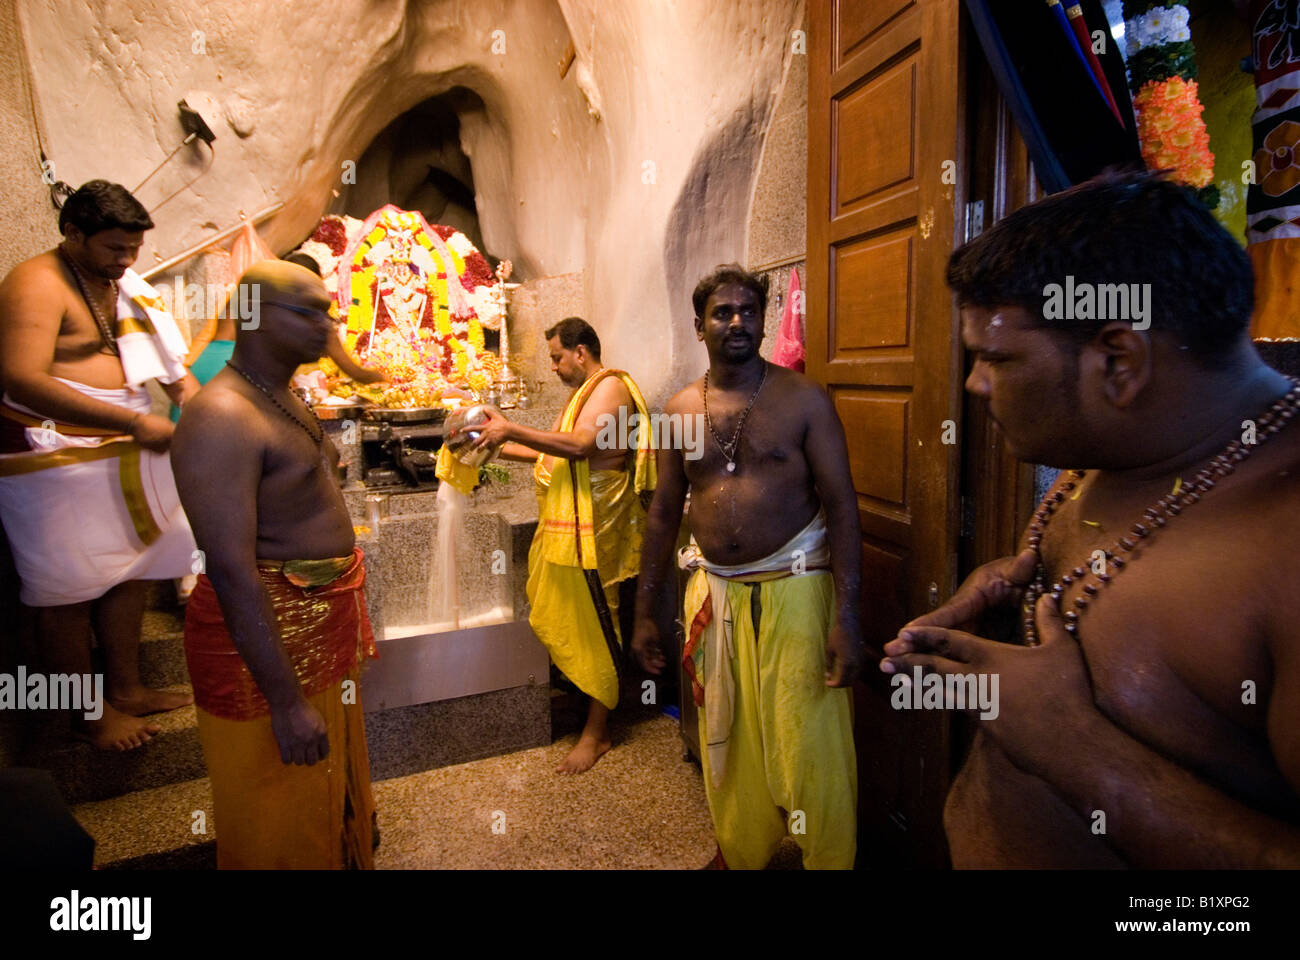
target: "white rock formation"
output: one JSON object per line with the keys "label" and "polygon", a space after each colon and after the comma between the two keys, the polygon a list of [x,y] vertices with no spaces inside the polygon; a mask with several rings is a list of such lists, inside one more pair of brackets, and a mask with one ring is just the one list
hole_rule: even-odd
{"label": "white rock formation", "polygon": [[[102,177],[133,187],[183,140],[175,103],[190,90],[205,90],[221,104],[214,155],[198,144],[185,147],[141,190],[141,200],[158,213],[140,269],[280,199],[285,207],[261,229],[270,246],[283,252],[300,242],[328,206],[346,168],[393,119],[429,98],[463,86],[483,104],[459,114],[461,145],[471,164],[485,249],[512,262],[522,280],[582,272],[589,317],[606,342],[607,359],[632,371],[654,403],[705,365],[692,328],[689,292],[700,275],[719,262],[742,258],[754,168],[790,50],[791,30],[803,21],[803,0],[337,0],[289,5],[279,0],[46,0],[21,5],[23,40],[29,53],[46,148],[67,183]],[[560,66],[570,42],[577,56],[564,78]]]}

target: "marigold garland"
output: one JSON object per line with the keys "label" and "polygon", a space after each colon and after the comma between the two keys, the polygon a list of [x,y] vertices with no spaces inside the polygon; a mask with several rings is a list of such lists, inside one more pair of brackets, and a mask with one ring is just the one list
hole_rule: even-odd
{"label": "marigold garland", "polygon": [[1180,77],[1173,77],[1167,80],[1145,84],[1134,98],[1134,105],[1139,114],[1139,128],[1142,156],[1150,169],[1173,168],[1177,180],[1199,189],[1213,183],[1213,155],[1209,149],[1208,135],[1201,117],[1204,106],[1199,102],[1197,81],[1187,81]]}
{"label": "marigold garland", "polygon": [[1203,106],[1199,100],[1194,50],[1186,26],[1189,14],[1182,5],[1140,2],[1124,4],[1127,17],[1126,32],[1131,42],[1128,66],[1142,157],[1149,168],[1172,170],[1171,178],[1198,190],[1203,203],[1212,208],[1218,204],[1218,191],[1214,184],[1214,160],[1203,118]]}

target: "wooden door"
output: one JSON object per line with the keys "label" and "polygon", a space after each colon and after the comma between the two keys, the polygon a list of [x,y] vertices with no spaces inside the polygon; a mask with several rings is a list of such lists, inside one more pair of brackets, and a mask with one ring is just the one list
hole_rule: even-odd
{"label": "wooden door", "polygon": [[949,780],[950,716],[944,712],[896,711],[889,705],[893,687],[874,667],[882,646],[906,620],[952,594],[956,575],[958,443],[945,443],[945,420],[961,426],[959,321],[943,278],[947,260],[958,240],[956,210],[964,209],[963,48],[959,0],[809,0],[809,102],[807,370],[827,387],[845,427],[863,534],[864,613],[871,665],[855,692],[855,733],[859,762],[859,864],[863,866],[941,866],[948,862],[940,815]]}
{"label": "wooden door", "polygon": [[[986,402],[966,394],[962,424],[962,474],[959,578],[989,560],[1015,553],[1019,538],[1035,507],[1033,466],[1017,460],[1010,452],[998,427],[989,415]],[[966,76],[968,109],[967,202],[972,205],[965,232],[972,237],[1016,210],[1040,198],[1041,193],[1026,146],[999,91],[990,66],[977,45],[971,45]],[[963,378],[970,372],[974,359],[963,354]]]}

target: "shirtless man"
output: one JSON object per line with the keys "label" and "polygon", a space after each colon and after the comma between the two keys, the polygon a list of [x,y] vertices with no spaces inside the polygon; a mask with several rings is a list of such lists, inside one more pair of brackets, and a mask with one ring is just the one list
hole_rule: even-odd
{"label": "shirtless man", "polygon": [[[649,415],[639,392],[628,374],[603,367],[596,330],[576,316],[545,330],[554,372],[574,392],[548,432],[513,423],[489,407],[490,421],[482,427],[478,446],[504,444],[499,454],[506,459],[537,462],[534,473],[539,489],[539,522],[529,560],[530,623],[558,667],[590,700],[587,721],[576,745],[557,770],[568,775],[587,771],[611,748],[607,717],[618,701],[621,648],[618,621],[619,583],[637,575],[645,513],[639,496],[646,488],[649,450],[638,456],[628,448],[625,435],[607,442],[617,431],[601,430],[608,420],[627,423],[632,414]],[[572,514],[573,490],[552,483],[558,462],[574,484],[590,484],[599,591],[592,586],[576,550]]]}
{"label": "shirtless man", "polygon": [[[1293,386],[1260,361],[1247,332],[1253,301],[1252,273],[1244,252],[1192,195],[1165,181],[1142,175],[1094,181],[1015,212],[952,256],[947,277],[962,306],[963,339],[976,360],[966,388],[986,400],[1017,458],[1066,469],[1023,539],[1024,552],[977,569],[948,604],[908,625],[885,648],[884,672],[998,673],[1001,705],[995,719],[984,720],[946,802],[945,825],[954,866],[1207,868],[1300,866],[1300,591],[1296,590],[1294,555],[1300,532],[1300,431],[1289,399],[1267,425],[1264,416]],[[1064,320],[1044,302],[1069,274],[1073,282],[1149,283],[1145,317]],[[988,608],[1020,602],[1041,560],[1046,588],[1024,629],[1038,635],[1038,647],[999,643],[965,632]],[[1225,449],[1235,470],[1212,470],[1212,489],[1196,483],[1199,472]],[[1056,583],[1064,584],[1059,608],[1051,596]]]}
{"label": "shirtless man", "polygon": [[[167,451],[173,428],[168,418],[149,413],[149,398],[141,384],[128,384],[117,350],[118,282],[137,258],[145,231],[154,226],[146,211],[124,187],[101,180],[87,182],[66,201],[60,213],[61,245],[16,266],[0,286],[0,377],[6,396],[0,411],[0,453],[36,460],[42,455],[31,439],[31,428],[50,421],[59,434],[87,444],[86,437],[128,436],[145,451]],[[78,734],[97,747],[124,750],[146,743],[161,728],[140,717],[191,703],[189,695],[148,689],[140,681],[138,652],[146,592],[144,579],[176,576],[188,569],[193,544],[186,529],[170,531],[166,543],[109,545],[119,504],[68,494],[87,515],[52,515],[25,540],[14,531],[31,523],[39,508],[17,486],[21,476],[40,479],[46,498],[55,490],[84,482],[69,470],[42,467],[38,473],[19,470],[0,503],[23,582],[23,601],[33,608],[43,661],[49,673],[92,674],[91,635],[106,655],[106,704],[99,720],[74,719]],[[159,382],[172,401],[182,405],[198,388],[177,361],[174,382]],[[101,531],[83,548],[77,533]],[[127,580],[118,579],[117,570],[132,570]],[[32,573],[62,567],[63,574]],[[183,529],[184,519],[177,510],[176,524]]]}
{"label": "shirtless man", "polygon": [[[859,520],[842,425],[826,392],[802,374],[768,363],[759,355],[768,285],[733,264],[703,279],[693,293],[697,335],[709,351],[709,371],[670,400],[664,413],[705,419],[711,436],[700,459],[687,460],[680,449],[659,450],[659,484],[650,510],[639,587],[633,650],[647,670],[658,674],[665,666],[653,605],[662,585],[673,574],[672,553],[689,490],[694,573],[686,593],[687,644],[684,661],[699,706],[705,785],[723,863],[736,868],[762,869],[786,833],[786,815],[798,810],[805,815],[804,832],[793,831],[809,868],[851,868],[856,850],[856,764],[852,739],[849,689],[861,663]],[[727,691],[732,671],[736,690]]]}
{"label": "shirtless man", "polygon": [[[205,385],[182,415],[171,451],[178,488],[207,564],[187,608],[186,651],[198,709],[200,737],[213,786],[220,867],[329,867],[369,865],[371,799],[366,750],[356,683],[359,676],[358,652],[374,649],[361,592],[365,574],[335,470],[340,455],[311,412],[288,388],[296,366],[320,358],[334,332],[328,313],[329,298],[319,278],[300,266],[265,260],[241,277],[259,311],[257,326],[240,330],[231,362]],[[356,861],[341,862],[340,850],[350,851]]]}

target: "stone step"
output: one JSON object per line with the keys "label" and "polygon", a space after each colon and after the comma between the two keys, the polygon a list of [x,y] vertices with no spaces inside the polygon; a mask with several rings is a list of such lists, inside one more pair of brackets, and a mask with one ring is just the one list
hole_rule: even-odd
{"label": "stone step", "polygon": [[[74,804],[120,796],[135,791],[164,786],[204,776],[206,772],[199,742],[195,710],[193,705],[150,717],[163,729],[142,747],[124,752],[99,750],[69,736],[64,719],[51,720],[36,730],[26,750],[25,764],[50,770],[67,803]],[[189,689],[179,685],[169,689]]]}
{"label": "stone step", "polygon": [[203,777],[139,791],[109,799],[74,804],[71,809],[78,822],[95,840],[94,865],[100,869],[214,869],[216,865],[212,796],[209,779]]}
{"label": "stone step", "polygon": [[551,742],[550,693],[548,685],[542,684],[365,713],[367,745],[373,782],[545,745]]}
{"label": "stone step", "polygon": [[183,644],[183,614],[178,614],[173,610],[146,610],[143,620],[139,656],[141,679],[146,686],[163,687],[189,683]]}

